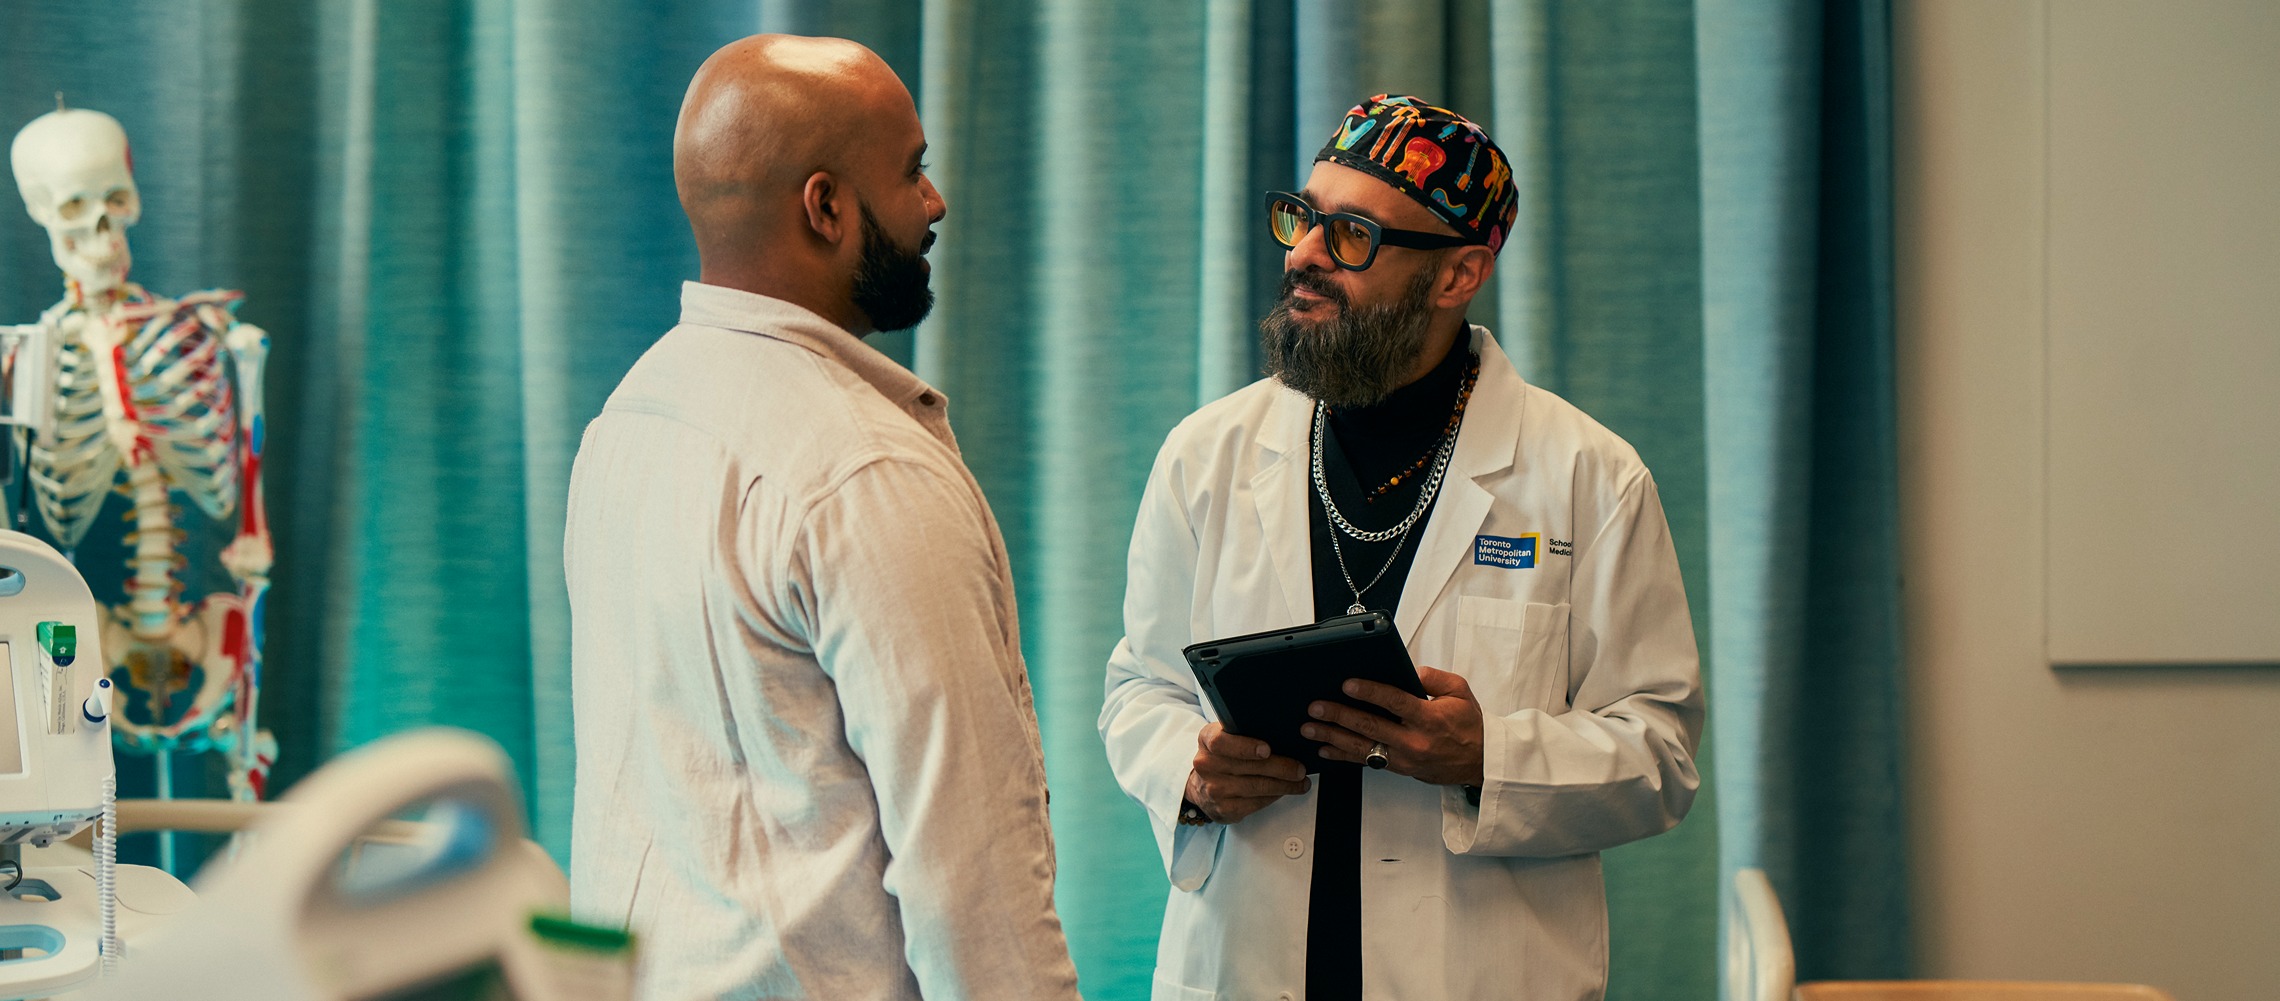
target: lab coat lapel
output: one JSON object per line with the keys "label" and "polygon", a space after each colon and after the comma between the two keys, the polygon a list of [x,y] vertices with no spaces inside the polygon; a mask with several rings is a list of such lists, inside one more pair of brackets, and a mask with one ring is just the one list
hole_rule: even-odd
{"label": "lab coat lapel", "polygon": [[1315,622],[1308,516],[1311,404],[1300,394],[1284,390],[1269,410],[1256,439],[1263,452],[1261,467],[1251,480],[1251,492],[1258,510],[1265,548],[1282,588],[1289,624]]}
{"label": "lab coat lapel", "polygon": [[1413,643],[1425,614],[1472,549],[1473,540],[1486,521],[1494,495],[1477,481],[1500,473],[1514,466],[1525,384],[1487,330],[1474,325],[1472,347],[1480,356],[1480,372],[1459,432],[1456,448],[1404,585],[1395,624],[1402,638]]}

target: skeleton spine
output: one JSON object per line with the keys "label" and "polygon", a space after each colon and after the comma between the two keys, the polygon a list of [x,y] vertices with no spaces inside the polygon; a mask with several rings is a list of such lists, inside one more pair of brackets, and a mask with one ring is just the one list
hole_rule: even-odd
{"label": "skeleton spine", "polygon": [[152,642],[162,642],[172,633],[175,554],[174,533],[166,484],[155,462],[147,460],[131,464],[130,475],[136,524],[134,556],[128,561],[133,573],[130,606],[133,618],[133,631],[138,638]]}

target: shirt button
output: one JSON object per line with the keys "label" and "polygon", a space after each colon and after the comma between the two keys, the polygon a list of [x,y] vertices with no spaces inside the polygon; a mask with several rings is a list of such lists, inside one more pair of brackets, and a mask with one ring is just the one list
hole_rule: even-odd
{"label": "shirt button", "polygon": [[1294,859],[1300,858],[1304,851],[1302,840],[1294,836],[1285,840],[1284,849],[1287,858]]}
{"label": "shirt button", "polygon": [[928,407],[932,407],[937,404],[938,398],[932,392],[924,392],[918,398],[918,402],[923,406]]}
{"label": "shirt button", "polygon": [[1294,993],[1286,991],[1278,994],[1278,1001],[1295,1001]]}

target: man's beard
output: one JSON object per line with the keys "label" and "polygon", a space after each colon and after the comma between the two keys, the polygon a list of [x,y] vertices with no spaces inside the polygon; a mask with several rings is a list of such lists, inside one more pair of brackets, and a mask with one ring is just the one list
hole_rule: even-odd
{"label": "man's beard", "polygon": [[902,330],[917,326],[931,310],[934,300],[923,255],[936,239],[931,230],[915,250],[903,248],[887,234],[867,205],[861,205],[863,247],[851,293],[852,304],[870,320],[873,330]]}
{"label": "man's beard", "polygon": [[[1285,271],[1275,307],[1260,322],[1261,345],[1268,372],[1296,391],[1335,407],[1367,406],[1383,400],[1413,372],[1424,348],[1424,334],[1431,318],[1428,302],[1436,272],[1425,268],[1394,302],[1356,309],[1337,285],[1313,272]],[[1301,287],[1320,293],[1337,309],[1335,317],[1315,323],[1292,316],[1293,290]]]}

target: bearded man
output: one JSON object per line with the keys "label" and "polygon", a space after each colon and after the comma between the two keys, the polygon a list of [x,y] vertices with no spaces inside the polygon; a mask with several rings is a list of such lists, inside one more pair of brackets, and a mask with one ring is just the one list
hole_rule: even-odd
{"label": "bearded man", "polygon": [[1009,565],[997,526],[953,439],[942,394],[861,340],[870,331],[914,326],[932,305],[924,257],[946,206],[923,170],[924,135],[908,90],[872,51],[843,40],[756,36],[725,46],[700,67],[679,114],[673,175],[701,257],[701,280],[683,286],[681,321],[636,362],[584,435],[572,477],[565,554],[571,604],[576,755],[572,906],[587,921],[627,925],[640,935],[642,998],[1076,999],[1075,975],[1052,899],[1054,861],[1039,735],[1019,643]]}
{"label": "bearded man", "polygon": [[[1183,420],[1161,448],[1142,501],[1129,553],[1124,638],[1110,657],[1100,727],[1118,782],[1148,813],[1171,885],[1152,992],[1157,999],[1592,999],[1604,995],[1609,947],[1599,851],[1668,830],[1685,816],[1700,781],[1692,759],[1704,717],[1697,654],[1679,569],[1653,479],[1631,446],[1564,400],[1521,379],[1486,328],[1466,323],[1466,307],[1487,283],[1515,212],[1509,164],[1484,131],[1457,114],[1410,97],[1376,97],[1348,111],[1300,191],[1268,193],[1265,221],[1287,252],[1280,299],[1260,325],[1268,377]],[[1272,755],[1267,743],[1223,730],[1181,655],[1187,645],[1365,610],[1386,611],[1404,639],[1428,699],[1366,681],[1347,680],[1346,694],[1389,711],[1390,720],[1337,703],[1312,703],[1313,762]]]}

